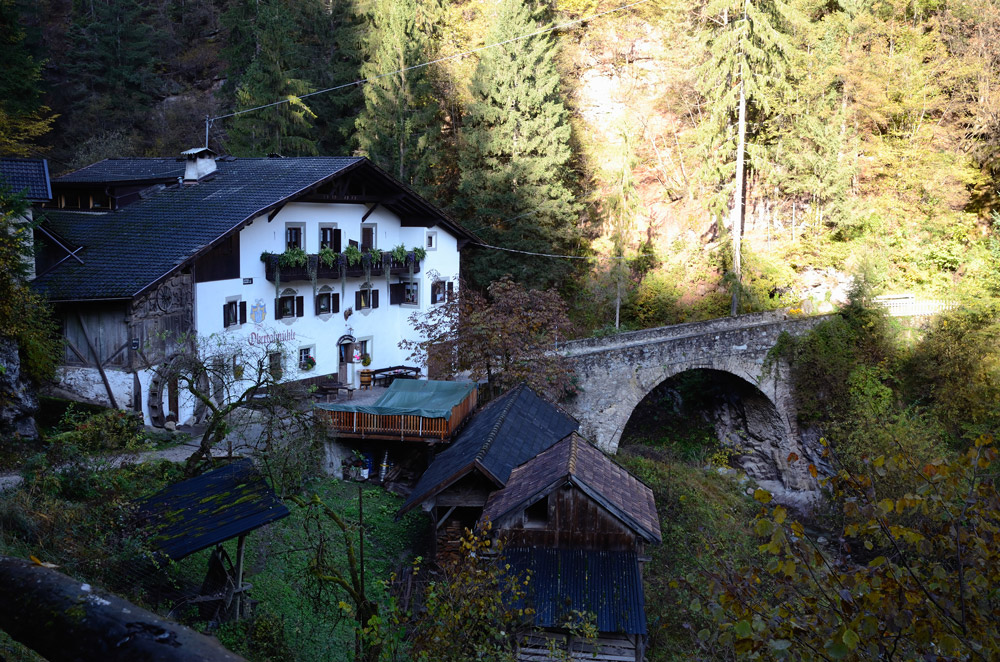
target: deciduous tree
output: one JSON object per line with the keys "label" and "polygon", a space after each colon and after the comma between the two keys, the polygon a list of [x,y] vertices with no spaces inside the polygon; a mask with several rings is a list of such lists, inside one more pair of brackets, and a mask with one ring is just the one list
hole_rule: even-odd
{"label": "deciduous tree", "polygon": [[556,400],[575,391],[573,375],[562,356],[553,351],[557,342],[566,339],[571,329],[566,304],[554,290],[530,290],[506,277],[489,285],[486,297],[464,286],[455,298],[424,313],[414,313],[409,319],[424,340],[400,342],[400,347],[412,351],[411,358],[422,363],[430,360],[439,364],[443,376],[452,376],[466,371],[473,380],[486,380],[497,389],[506,390],[524,381],[536,390]]}
{"label": "deciduous tree", "polygon": [[[829,482],[843,525],[838,557],[817,546],[800,523],[792,521],[784,507],[762,511],[755,526],[768,562],[743,569],[725,568],[706,573],[707,587],[690,607],[709,616],[716,626],[696,633],[705,656],[735,655],[741,659],[788,660],[952,660],[995,659],[1000,652],[1000,609],[993,593],[1000,580],[996,541],[1000,533],[1000,501],[994,468],[998,456],[991,437],[983,436],[960,458],[917,466],[905,455],[871,459],[866,474],[841,473]],[[917,477],[917,489],[894,500],[879,495],[876,477],[903,472]],[[758,489],[757,499],[768,504],[771,494]],[[773,600],[762,595],[762,586],[769,586]]]}

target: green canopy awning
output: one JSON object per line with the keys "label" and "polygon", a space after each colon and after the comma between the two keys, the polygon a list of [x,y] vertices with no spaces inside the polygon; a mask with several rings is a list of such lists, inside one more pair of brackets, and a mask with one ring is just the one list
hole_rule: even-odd
{"label": "green canopy awning", "polygon": [[449,418],[453,407],[461,403],[478,386],[473,382],[459,382],[426,380],[396,379],[375,403],[368,405],[334,404],[316,403],[315,408],[331,411],[354,412],[385,415],[414,415],[426,418]]}

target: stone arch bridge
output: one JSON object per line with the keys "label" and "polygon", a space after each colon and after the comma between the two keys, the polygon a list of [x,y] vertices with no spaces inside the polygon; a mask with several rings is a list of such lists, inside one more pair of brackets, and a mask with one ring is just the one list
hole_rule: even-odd
{"label": "stone arch bridge", "polygon": [[[789,317],[783,312],[767,312],[643,330],[602,338],[589,338],[560,344],[557,350],[569,359],[578,380],[579,393],[563,406],[581,422],[581,433],[607,452],[615,453],[624,429],[637,405],[655,388],[672,377],[691,370],[715,371],[735,377],[739,388],[752,395],[741,404],[737,413],[744,452],[739,461],[747,473],[769,488],[816,491],[817,482],[807,469],[810,462],[822,467],[816,443],[805,444],[799,431],[788,367],[782,361],[765,370],[765,359],[783,332],[799,337],[829,317]],[[792,452],[802,459],[789,466],[787,459]]]}

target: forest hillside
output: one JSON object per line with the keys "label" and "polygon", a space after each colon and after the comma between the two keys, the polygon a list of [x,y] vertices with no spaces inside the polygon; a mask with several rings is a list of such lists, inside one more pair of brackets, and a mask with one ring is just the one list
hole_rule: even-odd
{"label": "forest hillside", "polygon": [[575,303],[575,318],[589,331],[615,325],[639,327],[728,314],[734,288],[740,311],[843,300],[851,274],[863,273],[883,292],[952,298],[996,295],[1000,224],[993,215],[1000,168],[1000,10],[992,0],[746,0],[608,2],[564,0],[541,4],[494,0],[0,0],[4,73],[0,78],[0,151],[8,155],[45,156],[56,174],[107,157],[177,154],[206,140],[214,151],[241,156],[362,153],[449,211],[488,244],[521,251],[588,258],[573,260],[477,248],[465,259],[466,279],[479,288],[507,273],[530,286],[555,286]]}

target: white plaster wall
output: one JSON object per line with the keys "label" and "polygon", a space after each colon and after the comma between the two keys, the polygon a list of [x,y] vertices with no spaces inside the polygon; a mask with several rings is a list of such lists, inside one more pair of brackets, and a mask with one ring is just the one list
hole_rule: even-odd
{"label": "white plaster wall", "polygon": [[[240,278],[195,284],[195,325],[199,336],[223,334],[240,342],[251,342],[263,336],[281,334],[288,358],[285,365],[285,378],[294,379],[333,373],[338,371],[337,339],[346,334],[371,341],[372,368],[412,363],[398,346],[399,340],[416,336],[408,318],[415,311],[426,311],[430,307],[432,280],[448,280],[457,281],[460,261],[456,238],[443,228],[401,227],[398,216],[380,206],[365,220],[365,224],[376,224],[376,247],[386,252],[401,243],[408,248],[425,245],[427,232],[436,233],[437,247],[428,253],[415,277],[420,280],[419,306],[391,304],[385,275],[372,277],[372,285],[380,291],[378,309],[355,311],[345,320],[344,313],[347,308],[354,308],[355,294],[362,284],[362,278],[349,278],[342,294],[340,280],[318,280],[317,288],[328,285],[334,293],[340,294],[340,312],[321,317],[315,315],[312,283],[305,280],[280,284],[282,292],[290,288],[304,298],[304,317],[274,320],[275,285],[265,279],[264,263],[259,259],[262,252],[280,253],[284,250],[286,223],[302,224],[306,253],[318,253],[321,225],[335,224],[342,232],[342,246],[361,239],[361,218],[369,209],[363,204],[290,203],[269,222],[266,215],[258,217],[240,232]],[[238,297],[247,302],[248,320],[247,324],[223,328],[222,307],[229,297]],[[318,365],[311,371],[299,372],[297,365],[298,349],[311,346]],[[264,305],[267,314],[261,324],[252,323],[249,312],[258,301]],[[399,276],[391,276],[392,284],[400,281]],[[244,279],[252,279],[252,283],[244,285]]]}
{"label": "white plaster wall", "polygon": [[[111,403],[99,371],[95,368],[63,366],[58,368],[55,380],[61,389],[77,395],[80,400],[110,407]],[[133,388],[132,373],[111,369],[104,370],[119,407],[129,408],[132,402]]]}

